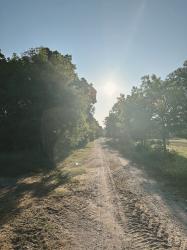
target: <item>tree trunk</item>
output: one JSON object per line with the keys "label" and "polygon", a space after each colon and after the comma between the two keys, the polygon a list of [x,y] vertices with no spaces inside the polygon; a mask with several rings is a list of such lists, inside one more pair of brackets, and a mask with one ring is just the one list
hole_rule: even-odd
{"label": "tree trunk", "polygon": [[144,148],[144,139],[142,138],[140,140],[141,142],[141,144]]}
{"label": "tree trunk", "polygon": [[167,150],[166,145],[166,129],[164,119],[162,116],[162,136],[163,148],[164,154]]}
{"label": "tree trunk", "polygon": [[162,139],[163,141],[163,151],[166,152],[167,151],[166,144],[166,139],[164,135]]}

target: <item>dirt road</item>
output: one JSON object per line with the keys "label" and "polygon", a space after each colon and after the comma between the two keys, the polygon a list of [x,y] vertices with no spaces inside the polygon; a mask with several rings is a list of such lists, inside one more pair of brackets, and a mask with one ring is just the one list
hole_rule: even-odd
{"label": "dirt road", "polygon": [[[0,249],[73,249],[77,250],[82,249],[88,250],[99,249],[177,249],[183,250],[187,249],[187,222],[186,211],[170,198],[166,199],[166,194],[161,191],[157,182],[149,179],[143,171],[133,165],[106,146],[104,139],[100,139],[91,144],[90,149],[83,150],[68,159],[58,167],[58,176],[60,172],[60,180],[56,181],[56,172],[49,174],[45,178],[38,176],[27,178],[23,178],[17,182],[17,186],[1,189],[1,201],[7,197],[11,200],[15,195],[19,196],[14,206],[10,209],[8,219],[6,215],[1,221],[0,240]],[[71,173],[71,179],[63,176],[70,176],[66,173]]]}

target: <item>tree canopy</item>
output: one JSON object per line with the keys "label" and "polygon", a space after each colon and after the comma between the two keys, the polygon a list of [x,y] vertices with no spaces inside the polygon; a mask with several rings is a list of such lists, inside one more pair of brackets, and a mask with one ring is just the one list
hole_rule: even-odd
{"label": "tree canopy", "polygon": [[101,128],[94,117],[94,105],[96,102],[96,91],[91,83],[90,85],[84,78],[80,79],[76,72],[76,66],[72,63],[72,59],[71,55],[63,55],[57,51],[53,51],[48,48],[41,47],[30,49],[19,56],[14,53],[11,58],[7,58],[0,52],[0,150],[9,152],[14,151],[36,149],[40,150],[48,157],[52,160],[58,160],[59,156],[65,152],[81,145],[88,141],[97,137],[101,133]]}
{"label": "tree canopy", "polygon": [[106,128],[106,132],[108,136],[122,140],[139,140],[143,143],[145,143],[146,139],[157,138],[161,138],[163,142],[163,150],[166,150],[166,139],[171,136],[180,136],[187,137],[187,62],[185,62],[183,66],[170,74],[165,80],[163,80],[155,75],[149,76],[149,75],[142,77],[140,87],[133,87],[130,95],[125,96],[121,95],[117,100],[105,121]]}

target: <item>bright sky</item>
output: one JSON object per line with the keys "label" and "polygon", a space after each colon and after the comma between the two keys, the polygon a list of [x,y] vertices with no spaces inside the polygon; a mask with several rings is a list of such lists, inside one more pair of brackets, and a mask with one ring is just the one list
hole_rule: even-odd
{"label": "bright sky", "polygon": [[96,117],[100,123],[102,122],[114,103],[119,93],[128,93],[133,85],[138,85],[143,75],[155,73],[163,77],[178,67],[182,65],[187,58],[187,0],[31,0],[0,0],[0,47],[2,51],[6,56],[10,56],[14,52],[21,53],[29,48],[39,46],[46,46],[52,49],[56,49],[65,54],[72,54],[73,58],[73,62],[77,65],[77,71],[80,77],[85,77],[88,81],[93,83],[98,92],[97,98],[98,102],[96,106]]}

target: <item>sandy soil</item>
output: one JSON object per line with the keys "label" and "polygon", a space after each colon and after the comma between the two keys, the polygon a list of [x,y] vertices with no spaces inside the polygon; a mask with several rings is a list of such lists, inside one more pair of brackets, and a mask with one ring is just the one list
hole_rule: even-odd
{"label": "sandy soil", "polygon": [[[26,249],[73,249],[77,250],[82,249],[144,249],[178,249],[183,250],[187,249],[187,218],[185,209],[171,197],[167,197],[167,194],[161,191],[157,182],[147,177],[143,170],[133,165],[106,146],[104,139],[99,139],[93,143],[90,149],[79,154],[78,159],[74,158],[59,166],[59,172],[65,168],[74,173],[75,173],[71,179],[65,178],[65,174],[61,175],[62,181],[54,182],[54,177],[56,173],[50,174],[44,178],[40,176],[25,178],[17,181],[16,185],[8,186],[1,188],[0,197],[0,211],[1,215],[0,224],[0,249],[4,250],[15,249],[19,250]],[[77,171],[81,165],[81,170]]]}

